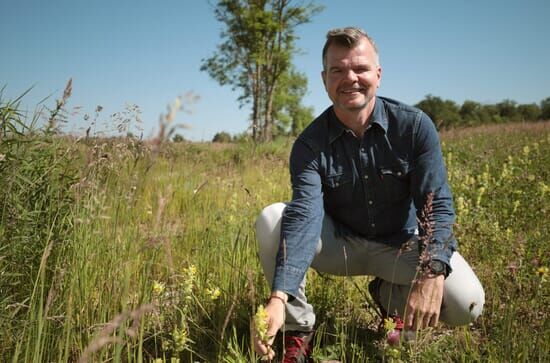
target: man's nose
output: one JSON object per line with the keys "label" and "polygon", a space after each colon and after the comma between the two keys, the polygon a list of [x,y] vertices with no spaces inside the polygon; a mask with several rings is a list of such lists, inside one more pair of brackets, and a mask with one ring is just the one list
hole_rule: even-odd
{"label": "man's nose", "polygon": [[345,73],[345,79],[349,81],[353,82],[357,81],[357,74],[351,69]]}

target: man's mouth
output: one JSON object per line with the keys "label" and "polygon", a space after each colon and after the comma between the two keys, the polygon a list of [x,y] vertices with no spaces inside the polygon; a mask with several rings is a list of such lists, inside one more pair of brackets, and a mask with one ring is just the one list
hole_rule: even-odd
{"label": "man's mouth", "polygon": [[364,90],[361,88],[354,88],[352,89],[346,89],[341,91],[341,93],[348,94],[352,94],[361,92]]}

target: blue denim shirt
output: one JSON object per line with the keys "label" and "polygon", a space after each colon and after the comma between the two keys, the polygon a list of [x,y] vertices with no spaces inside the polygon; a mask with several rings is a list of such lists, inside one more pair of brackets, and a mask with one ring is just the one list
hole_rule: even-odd
{"label": "blue denim shirt", "polygon": [[328,213],[336,223],[338,233],[342,236],[353,234],[372,240],[398,247],[413,237],[417,231],[423,236],[424,230],[418,230],[417,219],[429,193],[433,191],[433,241],[427,245],[430,256],[447,264],[456,246],[452,231],[455,215],[437,130],[428,116],[420,110],[387,98],[377,97],[370,123],[361,141],[337,118],[331,106],[306,128],[294,143],[290,158],[290,172],[293,195],[283,214],[280,245],[272,288],[293,296],[297,293],[298,287],[313,259],[320,236],[324,212]]}

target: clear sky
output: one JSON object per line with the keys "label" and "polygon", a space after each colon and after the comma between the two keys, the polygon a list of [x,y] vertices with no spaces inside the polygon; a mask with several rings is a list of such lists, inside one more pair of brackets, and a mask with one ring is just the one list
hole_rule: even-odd
{"label": "clear sky", "polygon": [[[104,106],[100,122],[109,122],[111,113],[123,111],[126,104],[136,104],[141,108],[145,137],[153,135],[159,116],[176,96],[191,91],[200,96],[192,114],[180,113],[176,121],[188,123],[193,128],[182,132],[187,139],[209,141],[218,130],[237,134],[247,129],[250,108],[239,109],[236,93],[229,86],[221,87],[200,69],[201,60],[212,55],[220,41],[221,24],[214,19],[212,1],[200,0],[0,0],[0,87],[5,85],[4,98],[14,98],[34,84],[32,92],[24,98],[24,107],[30,111],[46,96],[53,95],[45,103],[52,107],[60,96],[68,79],[73,78],[73,93],[68,107],[81,106],[79,113],[73,116],[66,130],[76,133],[85,129],[89,122],[83,121],[84,113],[92,114],[97,105]],[[550,20],[550,0],[391,0],[381,1],[359,0],[317,0],[326,8],[309,23],[296,28],[302,53],[295,56],[297,70],[305,72],[309,80],[309,91],[304,103],[320,114],[329,104],[320,77],[321,66],[320,53],[328,29],[352,25],[364,28],[378,44],[383,72],[379,94],[413,104],[430,94],[461,103],[466,99],[492,104],[509,98],[520,103],[537,103],[550,95]]]}

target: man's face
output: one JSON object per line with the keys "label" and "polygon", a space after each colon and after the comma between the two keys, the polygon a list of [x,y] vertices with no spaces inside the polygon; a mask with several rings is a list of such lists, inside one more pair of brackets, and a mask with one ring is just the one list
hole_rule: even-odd
{"label": "man's face", "polygon": [[370,102],[374,102],[376,91],[379,86],[382,72],[381,68],[378,64],[376,53],[370,42],[366,39],[361,39],[353,49],[351,49],[334,44],[330,45],[326,54],[326,67],[322,74],[323,81],[327,92],[335,108],[345,111],[360,111],[365,108]]}

